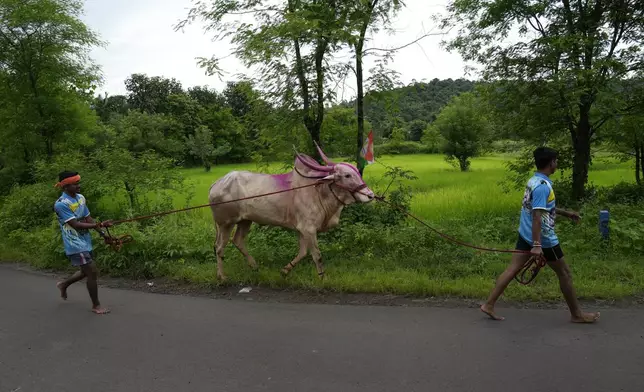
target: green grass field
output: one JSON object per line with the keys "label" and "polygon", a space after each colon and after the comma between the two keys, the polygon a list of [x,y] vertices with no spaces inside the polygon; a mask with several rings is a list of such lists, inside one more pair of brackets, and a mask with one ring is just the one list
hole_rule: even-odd
{"label": "green grass field", "polygon": [[[276,288],[294,287],[358,292],[405,293],[420,295],[443,295],[484,298],[492,286],[496,275],[504,269],[509,259],[507,255],[474,252],[448,243],[411,222],[408,227],[396,228],[385,232],[360,228],[343,229],[340,236],[320,236],[320,243],[327,270],[326,280],[320,282],[309,259],[302,261],[286,280],[278,272],[298,252],[295,234],[284,233],[276,239],[255,228],[250,234],[249,249],[261,265],[258,272],[250,271],[240,254],[231,245],[227,251],[225,269],[232,283],[260,284]],[[462,239],[480,245],[512,249],[515,240],[522,191],[503,192],[499,183],[507,173],[504,164],[509,158],[502,156],[492,156],[474,159],[470,172],[462,173],[445,162],[442,156],[414,156],[380,157],[382,163],[411,170],[419,179],[407,182],[414,188],[412,212],[436,227]],[[579,228],[562,221],[560,232],[568,260],[572,267],[580,297],[617,298],[641,293],[644,288],[644,267],[640,258],[628,252],[604,249],[600,245],[596,225],[596,209],[585,211],[589,218]],[[529,288],[513,284],[506,295],[514,299],[549,300],[559,299],[558,285],[552,271],[544,271]],[[188,261],[167,266],[166,273],[177,278],[208,284],[216,284],[214,258],[208,257],[208,261],[196,263]],[[601,158],[596,161],[590,176],[591,183],[604,186],[631,180],[632,168],[628,165]],[[255,170],[253,165],[217,166],[209,174],[197,168],[184,172],[197,191],[193,203],[206,203],[208,190],[213,181],[233,169]],[[207,244],[202,253],[208,252],[214,230],[207,228],[211,223],[210,211],[204,210],[190,216],[200,221],[199,228],[207,233],[199,237]],[[375,189],[382,189],[386,184],[382,177],[385,167],[375,163],[366,169],[365,180]],[[181,217],[170,218],[180,225]],[[179,197],[175,202],[179,205],[184,201]]]}
{"label": "green grass field", "polygon": [[[407,156],[388,156],[379,158],[379,162],[389,166],[398,166],[413,172],[419,179],[405,182],[412,186],[414,193],[412,212],[421,217],[434,221],[472,218],[478,215],[512,211],[517,211],[523,190],[504,193],[499,184],[507,173],[504,163],[511,159],[506,156],[492,156],[474,159],[470,171],[465,173],[460,172],[450,165],[439,155],[409,155]],[[191,169],[184,172],[188,180],[195,188],[195,204],[207,203],[208,190],[214,181],[232,170],[254,170],[256,165],[223,165],[215,167],[208,174],[202,169]],[[633,169],[627,164],[614,162],[607,158],[595,163],[590,174],[590,182],[603,186],[611,185],[624,181],[632,181]],[[365,181],[374,188],[385,187],[387,182],[382,176],[386,169],[383,165],[377,163],[368,166],[365,170]],[[177,194],[175,205],[180,206],[186,199]],[[278,170],[279,165],[272,165],[271,170]]]}

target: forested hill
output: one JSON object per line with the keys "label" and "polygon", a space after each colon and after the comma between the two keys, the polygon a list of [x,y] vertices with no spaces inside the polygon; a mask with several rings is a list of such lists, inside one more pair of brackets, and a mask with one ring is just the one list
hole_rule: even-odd
{"label": "forested hill", "polygon": [[377,134],[385,137],[389,135],[394,127],[407,128],[413,122],[421,121],[426,124],[432,122],[443,107],[455,96],[463,92],[471,91],[476,83],[465,79],[448,79],[444,80],[434,79],[428,83],[422,82],[413,83],[407,86],[384,92],[368,93],[365,98],[365,115]]}

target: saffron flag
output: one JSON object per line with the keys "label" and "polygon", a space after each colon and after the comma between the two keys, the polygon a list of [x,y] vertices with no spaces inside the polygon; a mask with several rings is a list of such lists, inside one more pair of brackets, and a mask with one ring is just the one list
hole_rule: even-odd
{"label": "saffron flag", "polygon": [[367,164],[373,164],[375,161],[374,157],[373,144],[373,131],[371,130],[364,141],[361,151],[360,155],[360,159],[358,163],[358,169],[362,172],[364,168]]}

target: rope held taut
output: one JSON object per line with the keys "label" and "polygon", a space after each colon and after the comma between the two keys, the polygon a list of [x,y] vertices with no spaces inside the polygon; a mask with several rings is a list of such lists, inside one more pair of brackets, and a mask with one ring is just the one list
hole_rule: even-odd
{"label": "rope held taut", "polygon": [[[316,182],[314,183],[305,185],[248,197],[220,202],[210,203],[186,208],[171,210],[159,213],[114,221],[113,225],[139,221],[172,214],[182,212],[247,200],[264,197],[310,187],[315,187],[322,184],[322,182]],[[442,232],[434,228],[418,217],[396,205],[385,200],[384,197],[376,196],[376,200],[398,210],[446,240],[458,245],[480,251],[499,253],[520,254],[531,254],[530,251],[490,248],[477,246],[461,241]],[[533,255],[515,276],[515,280],[521,284],[526,285],[532,282],[536,277],[541,269],[546,265],[546,260],[542,253],[538,256]],[[125,243],[134,241],[133,237],[127,234],[116,237],[111,235],[108,228],[105,238],[105,243],[115,251],[119,251]],[[353,193],[359,193],[368,196],[358,190],[352,190],[334,182],[335,186]],[[531,277],[526,278],[525,276],[528,271],[532,271]]]}
{"label": "rope held taut", "polygon": [[[519,254],[531,254],[531,251],[515,250],[506,250],[482,247],[476,246],[459,240],[441,232],[414,215],[380,197],[376,197],[377,200],[386,204],[393,208],[397,209],[418,222],[441,237],[449,241],[458,245],[476,250],[489,252]],[[521,284],[526,285],[530,283],[535,279],[541,268],[546,265],[546,260],[542,253],[541,255],[537,256],[533,255],[530,259],[528,259],[521,269],[515,276],[515,280]],[[532,275],[528,278],[524,277],[528,270],[532,270]]]}
{"label": "rope held taut", "polygon": [[[213,206],[220,205],[268,196],[320,185],[320,182],[309,184],[296,187],[243,198],[226,201],[211,203],[185,208],[166,211],[164,212],[115,221],[111,222],[113,226],[121,224],[149,219],[168,215],[176,213],[199,209]],[[107,233],[104,237],[105,244],[111,247],[115,251],[119,251],[125,243],[133,242],[134,240],[132,236],[127,234],[119,236],[112,236],[106,227]]]}

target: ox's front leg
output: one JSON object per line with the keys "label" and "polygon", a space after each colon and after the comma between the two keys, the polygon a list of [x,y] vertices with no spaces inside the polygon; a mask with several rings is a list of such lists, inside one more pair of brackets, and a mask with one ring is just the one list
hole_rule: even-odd
{"label": "ox's front leg", "polygon": [[284,276],[288,275],[295,266],[298,263],[307,255],[308,241],[304,233],[299,233],[299,246],[300,246],[298,255],[281,270],[281,274]]}
{"label": "ox's front leg", "polygon": [[217,234],[215,246],[215,250],[217,261],[217,277],[222,281],[227,280],[223,269],[224,255],[226,246],[230,240],[230,235],[234,226],[235,225],[224,225],[222,224],[217,226]]}

